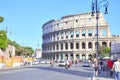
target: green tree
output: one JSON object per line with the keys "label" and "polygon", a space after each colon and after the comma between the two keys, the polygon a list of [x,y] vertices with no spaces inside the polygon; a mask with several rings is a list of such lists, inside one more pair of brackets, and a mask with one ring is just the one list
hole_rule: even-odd
{"label": "green tree", "polygon": [[6,31],[2,30],[0,32],[0,49],[5,50],[8,46],[7,42],[7,38]]}
{"label": "green tree", "polygon": [[111,50],[109,47],[101,46],[99,46],[98,52],[101,57],[105,57],[110,55],[109,54]]}

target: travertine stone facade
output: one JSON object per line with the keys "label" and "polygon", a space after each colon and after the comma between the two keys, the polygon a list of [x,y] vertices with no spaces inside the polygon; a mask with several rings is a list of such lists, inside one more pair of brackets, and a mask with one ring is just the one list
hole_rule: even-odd
{"label": "travertine stone facade", "polygon": [[[60,60],[64,60],[66,58],[70,60],[77,60],[75,59],[81,60],[88,59],[92,57],[96,52],[96,20],[95,16],[93,17],[91,17],[91,13],[82,13],[80,14],[64,16],[60,19],[58,20],[52,20],[45,23],[42,27],[43,31],[43,35],[42,37],[43,41],[42,46],[42,58],[49,59]],[[99,15],[99,32],[98,37],[99,35],[99,41],[98,41],[100,45],[104,45],[108,47],[110,47],[111,41],[113,41],[114,40],[111,35],[110,31],[109,26],[104,17],[101,12]]]}

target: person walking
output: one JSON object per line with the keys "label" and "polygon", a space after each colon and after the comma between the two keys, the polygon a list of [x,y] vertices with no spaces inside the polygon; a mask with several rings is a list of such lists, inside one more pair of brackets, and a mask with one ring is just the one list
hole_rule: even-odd
{"label": "person walking", "polygon": [[100,60],[100,64],[99,62],[101,70],[103,70],[103,62],[104,61]]}
{"label": "person walking", "polygon": [[112,66],[113,68],[113,62],[110,58],[107,62],[107,76],[109,72],[111,78],[113,75]]}
{"label": "person walking", "polygon": [[95,77],[99,76],[98,75],[98,69],[99,69],[97,61],[96,63],[95,61],[94,65]]}
{"label": "person walking", "polygon": [[120,80],[120,58],[118,58],[116,62],[114,62],[112,69],[113,70],[115,71],[115,80]]}

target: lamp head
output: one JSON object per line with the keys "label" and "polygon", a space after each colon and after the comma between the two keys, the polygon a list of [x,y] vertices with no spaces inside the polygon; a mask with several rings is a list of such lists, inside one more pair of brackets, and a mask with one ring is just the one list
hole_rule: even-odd
{"label": "lamp head", "polygon": [[94,7],[94,3],[92,3],[92,12],[91,16],[94,16],[94,11],[95,13]]}
{"label": "lamp head", "polygon": [[108,11],[106,6],[105,9],[105,14],[108,14]]}

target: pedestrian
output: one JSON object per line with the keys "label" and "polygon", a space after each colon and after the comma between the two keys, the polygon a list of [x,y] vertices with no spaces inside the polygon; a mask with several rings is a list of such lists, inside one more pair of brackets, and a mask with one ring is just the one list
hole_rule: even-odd
{"label": "pedestrian", "polygon": [[112,66],[113,68],[113,62],[110,58],[107,62],[107,76],[109,72],[111,78],[113,75]]}
{"label": "pedestrian", "polygon": [[100,60],[100,67],[102,71],[103,69],[103,62],[104,61]]}
{"label": "pedestrian", "polygon": [[53,67],[53,63],[54,64],[52,59],[50,62],[50,66]]}
{"label": "pedestrian", "polygon": [[95,61],[94,67],[95,75],[97,78],[98,74],[98,66],[96,62]]}
{"label": "pedestrian", "polygon": [[115,71],[115,80],[120,80],[120,58],[118,58],[116,62],[114,62],[112,69],[113,70]]}

